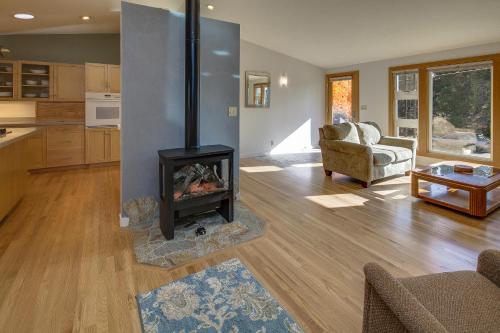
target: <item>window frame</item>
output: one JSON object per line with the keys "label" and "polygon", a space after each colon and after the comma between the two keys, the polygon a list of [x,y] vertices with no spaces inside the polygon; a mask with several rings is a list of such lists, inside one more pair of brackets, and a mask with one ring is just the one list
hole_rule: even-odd
{"label": "window frame", "polygon": [[[479,56],[445,60],[400,66],[390,67],[388,71],[389,91],[389,108],[388,112],[389,118],[389,135],[395,136],[395,86],[393,76],[394,73],[413,69],[418,69],[419,73],[419,117],[418,156],[434,158],[444,160],[455,160],[495,166],[500,168],[500,144],[495,144],[500,135],[500,54],[490,54]],[[440,152],[432,151],[429,140],[430,132],[430,124],[429,119],[430,115],[429,104],[430,100],[429,91],[429,69],[435,67],[440,67],[458,65],[466,65],[488,61],[492,63],[492,105],[491,160],[461,155],[457,155]]]}

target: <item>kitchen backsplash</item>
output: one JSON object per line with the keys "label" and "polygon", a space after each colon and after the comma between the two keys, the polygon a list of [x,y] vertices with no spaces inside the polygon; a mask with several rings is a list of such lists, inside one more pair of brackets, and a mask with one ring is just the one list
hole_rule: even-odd
{"label": "kitchen backsplash", "polygon": [[0,102],[0,118],[24,117],[36,117],[36,102],[19,102]]}

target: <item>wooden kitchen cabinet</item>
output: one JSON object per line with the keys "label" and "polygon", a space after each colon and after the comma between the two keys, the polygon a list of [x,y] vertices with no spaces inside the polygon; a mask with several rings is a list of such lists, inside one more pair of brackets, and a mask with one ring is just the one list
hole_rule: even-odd
{"label": "wooden kitchen cabinet", "polygon": [[87,92],[107,92],[106,87],[107,89],[107,64],[97,64],[85,63],[85,83]]}
{"label": "wooden kitchen cabinet", "polygon": [[91,164],[111,162],[115,162],[120,160],[120,130],[112,128],[86,128],[86,163]]}
{"label": "wooden kitchen cabinet", "polygon": [[109,132],[109,161],[113,162],[116,161],[120,161],[121,157],[121,145],[120,130],[118,129],[110,129]]}
{"label": "wooden kitchen cabinet", "polygon": [[26,145],[28,169],[31,170],[45,168],[46,166],[46,129],[41,127],[38,131],[26,139]]}
{"label": "wooden kitchen cabinet", "polygon": [[53,89],[54,93],[53,98],[54,101],[68,101],[81,102],[85,101],[85,67],[82,65],[60,64],[54,64],[53,71],[54,75],[53,84]]}
{"label": "wooden kitchen cabinet", "polygon": [[105,129],[86,129],[86,164],[98,163],[102,163],[106,162],[106,157],[107,153],[106,148],[106,137],[107,137]]}
{"label": "wooden kitchen cabinet", "polygon": [[28,178],[25,149],[26,147],[26,139],[22,139],[0,149],[0,184],[2,184],[2,189],[0,192],[0,221],[4,218],[23,196],[26,190]]}
{"label": "wooden kitchen cabinet", "polygon": [[19,100],[42,101],[49,101],[53,100],[53,64],[46,62],[18,61],[19,72],[18,70],[18,83],[19,89],[18,98]]}
{"label": "wooden kitchen cabinet", "polygon": [[48,126],[46,136],[47,145],[46,154],[46,167],[52,167],[77,165],[85,164],[85,130],[83,125],[59,125],[57,126]]}
{"label": "wooden kitchen cabinet", "polygon": [[107,65],[108,90],[112,93],[120,93],[121,89],[121,70],[119,65]]}
{"label": "wooden kitchen cabinet", "polygon": [[87,63],[85,65],[85,84],[87,92],[108,93],[120,93],[120,65],[103,64]]}
{"label": "wooden kitchen cabinet", "polygon": [[17,61],[4,60],[0,60],[0,101],[12,101],[18,99],[18,65]]}

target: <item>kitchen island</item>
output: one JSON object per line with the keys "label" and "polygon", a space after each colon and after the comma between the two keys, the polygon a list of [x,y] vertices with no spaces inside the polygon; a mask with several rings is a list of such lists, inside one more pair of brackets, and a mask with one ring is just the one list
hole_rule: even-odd
{"label": "kitchen island", "polygon": [[0,191],[0,221],[4,219],[9,212],[14,208],[24,195],[27,187],[28,173],[28,158],[27,154],[28,144],[28,139],[37,133],[38,129],[31,127],[26,128],[7,128],[7,134],[0,137],[0,184],[2,184],[2,191]]}

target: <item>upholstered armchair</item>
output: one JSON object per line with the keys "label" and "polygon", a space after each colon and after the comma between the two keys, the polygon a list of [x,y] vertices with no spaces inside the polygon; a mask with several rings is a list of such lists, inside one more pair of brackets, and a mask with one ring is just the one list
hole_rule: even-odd
{"label": "upholstered armchair", "polygon": [[327,125],[319,129],[320,137],[320,145],[324,169],[327,176],[331,176],[334,171],[360,180],[364,187],[369,187],[372,181],[399,174],[406,174],[415,167],[417,140],[382,136],[380,129],[375,123],[369,122],[362,123],[344,123],[336,125]]}
{"label": "upholstered armchair", "polygon": [[478,260],[477,271],[464,271],[441,273],[417,277],[396,279],[380,266],[374,263],[365,265],[364,270],[366,279],[365,288],[365,298],[363,324],[363,333],[377,333],[381,332],[390,333],[463,333],[467,332],[482,333],[500,332],[500,251],[488,250],[481,253]]}

